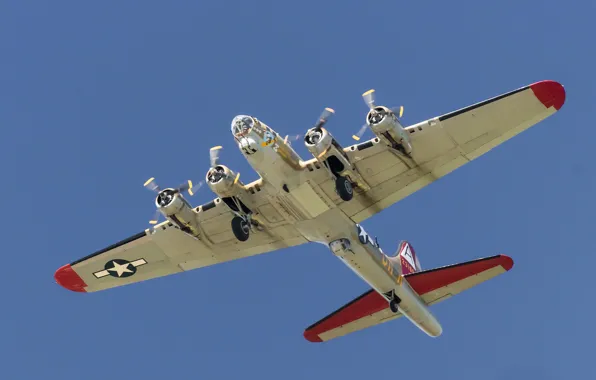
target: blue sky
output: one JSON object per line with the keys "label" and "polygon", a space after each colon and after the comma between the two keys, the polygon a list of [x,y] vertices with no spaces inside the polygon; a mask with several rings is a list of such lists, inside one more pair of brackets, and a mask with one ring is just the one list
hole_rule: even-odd
{"label": "blue sky", "polygon": [[[5,1],[0,4],[0,155],[3,165],[3,272],[0,283],[3,306],[0,316],[0,352],[4,379],[104,379],[110,377],[143,379],[328,378],[359,379],[365,378],[554,379],[593,376],[593,305],[595,185],[593,107],[595,101],[594,2],[524,1],[479,2],[465,1],[406,3],[402,2],[146,1]],[[209,165],[208,149],[216,144],[224,147],[223,161],[249,181],[257,177],[234,145],[228,125],[235,114],[253,114],[283,134],[301,134],[314,123],[324,106],[337,110],[328,128],[346,146],[363,122],[367,110],[360,94],[374,87],[380,102],[405,106],[404,122],[409,125],[543,79],[554,79],[565,85],[568,100],[559,113],[477,160],[386,210],[363,224],[378,237],[385,251],[393,251],[401,238],[411,240],[425,269],[500,253],[514,257],[513,271],[432,308],[444,327],[444,335],[434,341],[405,320],[392,322],[325,344],[311,344],[301,336],[304,328],[366,290],[367,286],[320,244],[311,244],[95,294],[70,293],[53,282],[56,268],[144,229],[153,213],[153,195],[141,186],[151,175],[167,186],[203,177]],[[214,197],[206,188],[191,200],[196,205]],[[308,158],[306,148],[296,143],[297,152]]]}

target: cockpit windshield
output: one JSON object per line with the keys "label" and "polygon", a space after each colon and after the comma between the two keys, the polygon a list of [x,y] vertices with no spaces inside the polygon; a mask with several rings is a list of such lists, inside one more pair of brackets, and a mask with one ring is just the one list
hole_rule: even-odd
{"label": "cockpit windshield", "polygon": [[231,130],[235,137],[239,137],[247,135],[250,132],[254,125],[254,122],[252,117],[244,115],[237,115],[233,120],[231,126]]}

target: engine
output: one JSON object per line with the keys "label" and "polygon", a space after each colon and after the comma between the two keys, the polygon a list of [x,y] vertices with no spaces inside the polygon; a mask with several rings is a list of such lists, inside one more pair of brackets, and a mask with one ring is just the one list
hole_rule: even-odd
{"label": "engine", "polygon": [[239,174],[235,173],[227,167],[223,165],[218,165],[208,170],[206,177],[207,182],[212,191],[222,198],[232,197],[238,195],[243,189],[243,185],[241,181],[239,181]]}
{"label": "engine", "polygon": [[336,175],[345,175],[345,171],[350,171],[352,166],[348,158],[343,149],[331,134],[324,127],[315,127],[307,131],[304,138],[305,144],[307,148],[319,162],[328,164],[331,171]]}
{"label": "engine", "polygon": [[368,113],[366,119],[366,123],[377,136],[388,145],[395,149],[399,150],[408,155],[412,152],[412,148],[408,132],[403,127],[393,112],[386,107],[382,106],[378,106],[371,109]]}
{"label": "engine", "polygon": [[198,236],[200,232],[197,214],[178,190],[168,188],[159,192],[156,201],[156,205],[163,215],[182,230],[194,236]]}

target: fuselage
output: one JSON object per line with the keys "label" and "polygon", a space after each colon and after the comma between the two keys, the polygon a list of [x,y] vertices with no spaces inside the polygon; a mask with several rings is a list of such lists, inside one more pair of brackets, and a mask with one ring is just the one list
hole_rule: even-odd
{"label": "fuselage", "polygon": [[[337,208],[332,208],[318,214],[312,214],[303,220],[295,220],[294,225],[307,239],[327,245],[336,256],[389,302],[396,297],[400,301],[398,307],[400,312],[430,336],[439,336],[442,331],[440,324],[417,294],[412,289],[403,276],[400,263],[396,258],[387,256],[360,225],[356,224]],[[239,115],[233,119],[231,129],[239,148],[250,164],[266,183],[273,187],[273,196],[283,197],[285,202],[291,203],[294,208],[309,211],[310,203],[320,201],[314,193],[306,197],[292,196],[292,191],[303,184],[304,163],[300,157],[283,138],[271,128],[254,117]]]}
{"label": "fuselage", "polygon": [[433,337],[441,335],[442,329],[438,321],[402,275],[402,269],[399,263],[399,257],[390,257],[385,254],[376,242],[364,229],[361,225],[356,224],[351,227],[353,232],[342,238],[330,242],[329,246],[332,252],[374,289],[390,302],[395,295],[400,301],[397,306],[400,312],[424,332]]}
{"label": "fuselage", "polygon": [[239,115],[234,118],[232,122],[232,132],[242,153],[253,168],[266,182],[281,190],[285,186],[292,186],[299,183],[301,173],[303,169],[303,162],[300,157],[294,150],[287,141],[271,128],[264,123],[253,117],[243,115]]}

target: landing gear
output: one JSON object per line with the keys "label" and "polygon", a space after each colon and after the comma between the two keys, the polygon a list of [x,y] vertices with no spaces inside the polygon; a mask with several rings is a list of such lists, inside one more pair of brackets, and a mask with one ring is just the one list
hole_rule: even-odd
{"label": "landing gear", "polygon": [[394,313],[398,313],[399,311],[398,305],[401,303],[401,299],[392,291],[391,300],[389,304],[389,306],[390,310]]}
{"label": "landing gear", "polygon": [[346,201],[350,201],[353,197],[353,185],[350,179],[341,175],[345,168],[344,164],[336,157],[332,155],[327,159],[323,163],[329,174],[331,178],[335,180],[335,185],[336,191],[342,200]]}
{"label": "landing gear", "polygon": [[397,313],[399,311],[398,307],[398,303],[395,299],[389,302],[391,303],[389,305],[390,309],[393,313]]}
{"label": "landing gear", "polygon": [[235,216],[231,222],[231,227],[234,234],[236,238],[240,241],[245,241],[249,238],[250,230],[249,221],[239,216]]}
{"label": "landing gear", "polygon": [[337,175],[335,182],[336,190],[341,199],[345,201],[350,201],[353,197],[353,187],[351,182],[345,177]]}
{"label": "landing gear", "polygon": [[235,215],[231,221],[231,227],[234,234],[237,239],[242,242],[248,240],[251,230],[254,228],[259,231],[263,231],[263,226],[252,218],[252,212],[238,197],[232,196],[234,197],[225,197],[221,199],[230,209],[234,215]]}

